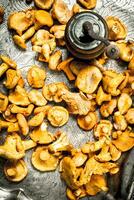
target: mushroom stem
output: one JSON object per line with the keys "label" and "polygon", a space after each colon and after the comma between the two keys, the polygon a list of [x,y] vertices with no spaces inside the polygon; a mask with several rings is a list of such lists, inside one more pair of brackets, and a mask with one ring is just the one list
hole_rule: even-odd
{"label": "mushroom stem", "polygon": [[30,27],[21,37],[22,39],[26,40],[33,36],[35,32],[36,31],[34,26]]}

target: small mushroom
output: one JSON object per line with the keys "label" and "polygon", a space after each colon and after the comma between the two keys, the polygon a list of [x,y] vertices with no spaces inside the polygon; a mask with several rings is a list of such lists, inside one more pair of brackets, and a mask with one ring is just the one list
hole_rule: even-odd
{"label": "small mushroom", "polygon": [[31,115],[32,112],[34,108],[34,105],[32,104],[28,105],[28,107],[21,107],[14,104],[13,103],[10,107],[11,113],[15,114],[19,113],[24,115],[26,117],[30,115]]}
{"label": "small mushroom", "polygon": [[14,122],[16,123],[10,123],[7,129],[7,131],[8,133],[19,132],[20,130],[18,123],[19,122]]}
{"label": "small mushroom", "polygon": [[74,61],[71,61],[70,66],[69,66],[73,74],[77,76],[79,74],[80,70],[89,66],[89,64],[81,61],[72,60]]}
{"label": "small mushroom", "polygon": [[111,101],[111,95],[110,94],[106,94],[103,90],[102,86],[100,86],[97,92],[96,99],[96,101],[98,105],[102,105],[103,102],[107,101]]}
{"label": "small mushroom", "polygon": [[27,48],[26,44],[26,40],[27,40],[33,36],[35,32],[36,31],[34,26],[33,26],[29,28],[24,34],[20,36],[18,35],[14,35],[13,37],[14,43],[20,47],[20,48],[25,49]]}
{"label": "small mushroom", "polygon": [[49,133],[47,129],[47,125],[44,121],[40,126],[34,129],[30,135],[30,138],[35,142],[39,144],[49,144],[53,142],[54,141],[54,137],[50,132]]}
{"label": "small mushroom", "polygon": [[43,88],[43,94],[45,98],[49,101],[53,101],[57,102],[57,103],[62,101],[61,95],[60,92],[62,89],[68,89],[64,82],[54,82],[56,83],[52,83],[48,85],[45,85]]}
{"label": "small mushroom", "polygon": [[78,116],[77,121],[77,122],[81,129],[82,128],[84,130],[88,131],[92,129],[97,123],[98,119],[97,114],[94,112],[90,112],[85,116]]}
{"label": "small mushroom", "polygon": [[132,105],[132,101],[131,97],[127,94],[126,93],[122,93],[118,100],[118,107],[119,111],[121,114],[125,114],[129,109]]}
{"label": "small mushroom", "polygon": [[3,157],[10,160],[18,160],[24,157],[25,155],[25,151],[23,146],[22,141],[20,137],[20,136],[15,133],[11,135],[7,135],[7,136],[3,145],[0,146],[0,157]]}
{"label": "small mushroom", "polygon": [[100,162],[107,162],[111,160],[111,156],[109,150],[109,145],[108,145],[104,143],[104,145],[103,145],[101,150],[99,154],[94,156],[95,159]]}
{"label": "small mushroom", "polygon": [[60,71],[64,71],[64,72],[70,81],[76,80],[75,79],[75,77],[72,73],[70,69],[70,64],[73,59],[74,58],[67,58],[67,59],[63,61],[57,66],[57,70]]}
{"label": "small mushroom", "polygon": [[89,158],[80,176],[80,180],[79,178],[80,184],[84,184],[84,185],[88,183],[89,183],[89,182],[91,179],[91,177],[93,174],[102,175],[105,173],[107,173],[112,169],[118,166],[117,165],[116,163],[108,162],[100,162],[96,161],[96,158],[95,160],[94,156],[90,158]]}
{"label": "small mushroom", "polygon": [[23,115],[19,113],[18,112],[17,117],[18,122],[21,132],[24,136],[28,135],[29,131],[29,127],[26,119],[24,116],[25,115]]}
{"label": "small mushroom", "polygon": [[123,91],[122,90],[126,87],[127,87],[127,85],[129,81],[129,75],[128,71],[126,71],[124,72],[125,78],[121,84],[120,83],[119,90]]}
{"label": "small mushroom", "polygon": [[69,112],[72,114],[77,115],[77,114],[82,115],[87,115],[91,108],[91,103],[89,99],[82,93],[81,92],[79,93],[73,93],[65,89],[62,89],[61,92],[61,98],[67,103]]}
{"label": "small mushroom", "polygon": [[126,121],[128,122],[126,123],[133,124],[134,124],[134,108],[130,108],[127,112],[125,116]]}
{"label": "small mushroom", "polygon": [[28,170],[25,162],[23,161],[25,160],[20,159],[22,160],[14,161],[7,161],[4,167],[4,172],[6,176],[6,178],[10,181],[15,182],[19,182],[23,180],[27,175],[28,174]]}
{"label": "small mushroom", "polygon": [[13,123],[17,121],[16,115],[11,113],[11,104],[9,104],[6,109],[2,114],[3,117],[6,121],[11,122]]}
{"label": "small mushroom", "polygon": [[7,71],[9,67],[6,63],[2,63],[0,66],[0,77]]}
{"label": "small mushroom", "polygon": [[50,108],[53,106],[49,105],[44,105],[46,106],[37,107],[34,109],[34,113],[35,115],[41,112],[45,113],[44,114],[44,117],[46,117]]}
{"label": "small mushroom", "polygon": [[55,37],[53,35],[49,33],[49,31],[43,29],[39,29],[32,38],[31,40],[32,44],[32,45],[39,46],[43,45],[45,42]]}
{"label": "small mushroom", "polygon": [[45,116],[43,112],[41,112],[39,113],[34,116],[28,121],[28,125],[34,127],[41,125],[44,119],[44,115]]}
{"label": "small mushroom", "polygon": [[97,1],[98,0],[78,0],[79,3],[87,9],[92,9],[96,7]]}
{"label": "small mushroom", "polygon": [[5,88],[12,89],[16,86],[18,82],[21,77],[21,73],[20,70],[18,70],[8,69],[6,72],[6,81],[4,81],[4,85],[7,87]]}
{"label": "small mushroom", "polygon": [[21,87],[18,85],[17,85],[15,89],[15,91],[14,91],[11,93],[10,93],[8,97],[10,102],[16,105],[24,106],[28,106],[30,103],[29,98],[28,100],[28,95],[25,89]]}
{"label": "small mushroom", "polygon": [[34,88],[42,88],[44,85],[44,81],[46,77],[46,73],[45,70],[42,69],[37,66],[32,66],[29,70],[27,75],[27,79],[30,86]]}
{"label": "small mushroom", "polygon": [[75,83],[76,87],[78,87],[78,89],[79,89],[83,92],[88,94],[92,94],[97,88],[102,78],[102,75],[100,71],[97,67],[93,66],[88,66],[90,67],[87,67],[83,69],[81,69],[78,75]]}
{"label": "small mushroom", "polygon": [[125,78],[125,77],[122,73],[118,73],[115,71],[109,70],[107,70],[103,72],[103,88],[105,91],[113,96],[118,96],[121,92],[118,87],[119,87],[119,86]]}
{"label": "small mushroom", "polygon": [[75,150],[73,151],[72,149],[71,153],[72,155],[72,159],[75,164],[76,167],[81,167],[86,161],[88,157],[87,155],[83,153],[79,150]]}
{"label": "small mushroom", "polygon": [[63,39],[64,38],[66,25],[55,25],[51,27],[50,32],[50,33],[54,34],[55,38],[58,39]]}
{"label": "small mushroom", "polygon": [[69,188],[73,190],[74,190],[78,189],[81,185],[79,183],[78,178],[80,174],[78,168],[76,168],[74,161],[69,157],[64,157],[62,161],[62,169],[61,176],[66,183]]}
{"label": "small mushroom", "polygon": [[97,175],[92,175],[91,178],[90,182],[85,185],[86,193],[91,196],[94,196],[101,191],[107,192],[108,190],[106,179],[103,175],[101,175],[95,174]]}
{"label": "small mushroom", "polygon": [[117,130],[124,131],[127,127],[127,123],[124,116],[118,111],[114,113],[114,118],[113,116],[114,122],[114,128]]}
{"label": "small mushroom", "polygon": [[100,108],[100,112],[103,117],[109,117],[114,111],[117,105],[117,100],[115,99],[110,99],[112,100],[103,104],[102,105]]}
{"label": "small mushroom", "polygon": [[109,151],[111,155],[111,160],[113,161],[117,161],[121,156],[121,151],[116,148],[115,145],[112,144],[112,141],[109,145]]}
{"label": "small mushroom", "polygon": [[67,24],[67,23],[72,16],[72,14],[73,14],[71,10],[70,11],[66,3],[62,0],[55,0],[54,4],[53,5],[53,13],[57,20],[62,24]]}
{"label": "small mushroom", "polygon": [[49,146],[49,151],[53,153],[55,153],[65,151],[70,151],[72,149],[72,145],[70,145],[69,139],[68,139],[66,134],[65,133],[57,132],[57,140],[51,144]]}
{"label": "small mushroom", "polygon": [[58,66],[61,60],[62,54],[63,53],[59,50],[56,51],[50,56],[49,61],[49,66],[48,64],[49,69],[53,70],[57,70],[57,66]]}
{"label": "small mushroom", "polygon": [[14,69],[16,69],[17,65],[16,62],[11,59],[7,56],[3,55],[0,55],[0,58],[5,64]]}
{"label": "small mushroom", "polygon": [[34,22],[34,10],[28,10],[25,12],[21,11],[19,12],[15,12],[10,15],[8,19],[8,28],[11,29],[15,30],[15,31],[21,36],[23,32],[29,28]]}
{"label": "small mushroom", "polygon": [[39,8],[44,9],[45,9],[49,10],[52,6],[52,5],[54,2],[54,0],[48,0],[44,1],[40,0],[34,0],[35,5]]}
{"label": "small mushroom", "polygon": [[120,51],[119,58],[120,56],[120,59],[126,62],[130,62],[133,57],[134,53],[133,54],[133,49],[131,47],[130,43],[123,40],[119,40],[121,41],[117,41],[116,44],[118,47]]}
{"label": "small mushroom", "polygon": [[8,104],[8,97],[2,93],[0,91],[0,113],[4,112],[7,108]]}
{"label": "small mushroom", "polygon": [[113,16],[110,16],[106,18],[107,26],[108,24],[109,34],[109,40],[115,41],[118,40],[125,39],[127,35],[127,30],[125,26],[122,21],[118,18]]}
{"label": "small mushroom", "polygon": [[53,25],[53,21],[52,17],[49,12],[48,12],[44,10],[36,10],[35,13],[35,29],[38,30],[39,30],[39,28],[43,27],[41,26],[46,26],[51,27]]}
{"label": "small mushroom", "polygon": [[94,131],[94,136],[97,138],[101,138],[103,136],[107,136],[105,137],[110,136],[111,136],[111,131],[112,133],[113,126],[111,122],[112,121],[106,120],[100,120],[100,122],[95,126]]}
{"label": "small mushroom", "polygon": [[112,141],[113,145],[115,145],[117,149],[121,151],[122,152],[128,151],[129,150],[134,147],[134,137],[131,137],[131,133],[128,131],[123,132],[121,135],[119,135],[117,139]]}
{"label": "small mushroom", "polygon": [[31,102],[32,103],[37,106],[45,106],[47,103],[46,99],[45,99],[40,91],[36,90],[31,90],[28,94],[29,99]]}
{"label": "small mushroom", "polygon": [[57,167],[59,163],[59,158],[50,153],[49,152],[47,148],[48,147],[37,147],[35,151],[33,152],[32,157],[32,163],[34,167],[38,170],[43,172],[48,171],[52,171],[56,170]]}
{"label": "small mushroom", "polygon": [[60,127],[64,125],[68,122],[69,118],[69,114],[68,112],[64,107],[60,106],[55,106],[49,109],[47,117],[52,126],[56,127]]}

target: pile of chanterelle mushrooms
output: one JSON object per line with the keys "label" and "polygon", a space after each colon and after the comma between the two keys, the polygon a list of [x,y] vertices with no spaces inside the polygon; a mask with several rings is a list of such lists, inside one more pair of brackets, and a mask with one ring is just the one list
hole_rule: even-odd
{"label": "pile of chanterelle mushrooms", "polygon": [[[47,1],[35,0],[35,4],[39,9],[31,9],[13,13],[9,16],[8,23],[9,29],[13,29],[17,32],[13,37],[14,42],[21,48],[26,49],[26,43],[27,39],[31,38],[33,49],[39,53],[37,60],[48,63],[49,70],[64,71],[70,81],[74,81],[75,85],[79,92],[73,94],[63,82],[56,82],[46,85],[45,83],[46,75],[45,68],[43,69],[38,66],[31,66],[27,74],[27,80],[31,89],[29,92],[26,91],[23,78],[19,69],[17,69],[17,64],[8,57],[3,55],[0,56],[2,63],[0,66],[0,78],[4,75],[5,79],[3,83],[8,90],[8,94],[0,93],[0,129],[6,129],[7,133],[4,144],[0,146],[0,156],[6,158],[7,162],[4,167],[4,171],[7,178],[11,181],[17,182],[23,180],[26,176],[28,171],[24,158],[27,150],[36,147],[32,155],[31,162],[36,169],[43,172],[55,170],[60,163],[60,171],[62,179],[67,183],[67,197],[71,200],[75,200],[88,195],[95,195],[101,191],[108,191],[108,188],[105,174],[109,173],[112,175],[119,172],[118,160],[123,152],[130,150],[134,145],[134,133],[131,127],[134,123],[134,111],[132,99],[134,92],[134,61],[133,42],[125,42],[127,31],[124,25],[118,18],[110,17],[106,18],[109,29],[109,39],[118,45],[120,52],[120,59],[126,63],[127,68],[122,74],[102,66],[108,61],[107,55],[102,55],[98,58],[88,63],[78,61],[71,56],[62,62],[62,54],[61,50],[56,50],[56,47],[65,45],[64,36],[65,27],[67,22],[73,14],[85,10],[76,3],[71,11],[62,0],[49,0]],[[82,145],[79,149],[75,149],[70,143],[65,133],[59,131],[55,134],[50,133],[47,129],[47,120],[53,127],[60,127],[68,122],[69,115],[75,115],[79,126],[86,131],[93,130],[95,140]],[[95,7],[96,1],[78,0],[87,9]],[[58,103],[62,101],[66,103],[66,108],[57,105],[53,106],[48,102],[53,102]],[[31,139],[21,139],[28,135]],[[101,115],[101,121],[98,116],[99,112]],[[43,26],[48,27],[46,30]],[[44,10],[51,10],[49,12]]]}

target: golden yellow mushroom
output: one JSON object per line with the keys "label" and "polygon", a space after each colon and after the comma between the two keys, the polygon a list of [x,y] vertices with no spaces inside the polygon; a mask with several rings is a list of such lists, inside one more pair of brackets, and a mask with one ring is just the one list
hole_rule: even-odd
{"label": "golden yellow mushroom", "polygon": [[6,178],[10,181],[15,182],[19,182],[23,180],[27,175],[28,174],[28,170],[25,162],[23,161],[25,160],[20,159],[22,160],[14,161],[7,161],[4,167],[4,172],[6,176]]}
{"label": "golden yellow mushroom", "polygon": [[47,147],[37,147],[35,151],[33,152],[32,157],[32,163],[33,165],[37,170],[45,172],[46,171],[52,171],[56,170],[57,167],[59,163],[59,158],[48,152],[48,151]]}
{"label": "golden yellow mushroom", "polygon": [[39,8],[44,9],[50,9],[54,1],[55,0],[44,0],[46,1],[38,0],[34,0],[35,5]]}

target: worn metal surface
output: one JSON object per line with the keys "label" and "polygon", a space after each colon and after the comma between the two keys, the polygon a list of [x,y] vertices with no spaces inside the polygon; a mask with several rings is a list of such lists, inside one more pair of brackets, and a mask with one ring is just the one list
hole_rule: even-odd
{"label": "worn metal surface", "polygon": [[[8,182],[5,177],[3,173],[3,166],[4,162],[2,159],[0,162],[0,187],[8,188],[12,189],[17,188],[23,188],[29,196],[31,198],[34,200],[66,200],[65,191],[66,188],[64,183],[61,181],[59,171],[48,173],[42,173],[35,170],[32,166],[30,160],[32,151],[26,154],[26,155],[25,161],[27,162],[29,173],[25,180],[20,183],[16,184]],[[23,51],[17,48],[13,43],[11,34],[7,28],[7,22],[8,16],[11,12],[25,9],[31,6],[26,5],[24,0],[0,0],[0,5],[5,6],[5,14],[4,23],[0,27],[0,53],[4,53],[8,55],[12,58],[17,62],[18,66],[21,70],[24,77],[25,77],[27,71],[30,66],[34,64],[38,65],[47,69],[47,78],[46,83],[50,83],[55,81],[63,81],[69,85],[69,87],[73,88],[73,85],[70,85],[67,79],[63,73],[54,73],[48,70],[44,64],[38,62],[35,58],[35,54],[31,48],[30,42],[28,42],[28,47],[27,51]],[[95,10],[104,17],[111,15],[117,16],[124,21],[128,29],[128,39],[134,38],[134,0],[97,0],[97,6]],[[85,132],[79,129],[77,125],[76,120],[72,117],[70,117],[69,123],[60,129],[64,130],[67,134],[73,144],[73,145],[77,147],[82,144],[88,140],[92,137],[92,132]],[[110,61],[107,66],[109,67],[113,67],[121,71],[123,70],[122,63],[118,63],[114,61]],[[66,0],[71,7],[76,0]],[[49,131],[50,129],[53,133],[57,130],[49,126]],[[4,90],[2,84],[0,84],[0,90]],[[63,48],[64,56],[66,56],[66,52]],[[0,196],[0,200],[4,200],[4,198]],[[84,198],[87,199],[97,199],[95,198]],[[119,64],[122,67],[118,67]],[[27,83],[26,85],[29,90]]]}

